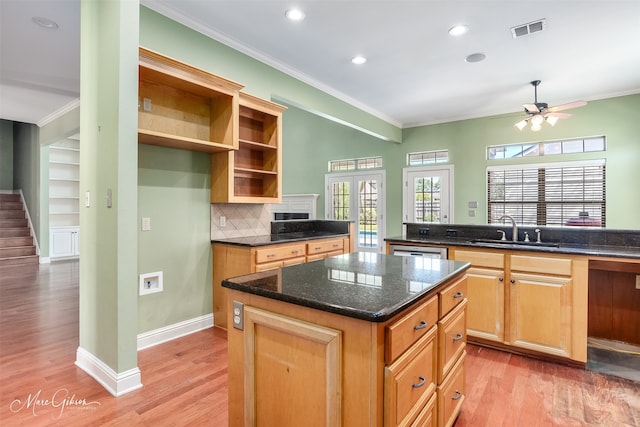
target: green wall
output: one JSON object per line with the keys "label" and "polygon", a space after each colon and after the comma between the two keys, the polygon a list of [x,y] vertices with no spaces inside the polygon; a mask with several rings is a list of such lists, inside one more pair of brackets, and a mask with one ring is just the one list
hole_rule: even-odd
{"label": "green wall", "polygon": [[13,190],[13,123],[12,121],[4,120],[0,119],[0,190]]}
{"label": "green wall", "polygon": [[210,158],[208,154],[139,144],[138,155],[138,218],[149,217],[151,221],[151,231],[142,231],[138,226],[138,268],[140,273],[163,271],[163,292],[138,297],[138,332],[145,332],[211,313],[212,309],[212,268],[210,230]]}
{"label": "green wall", "polygon": [[40,235],[40,181],[41,177],[40,170],[40,156],[39,133],[38,127],[33,124],[15,122],[13,126],[13,136],[14,140],[13,153],[13,189],[21,189],[29,212],[36,236]]}

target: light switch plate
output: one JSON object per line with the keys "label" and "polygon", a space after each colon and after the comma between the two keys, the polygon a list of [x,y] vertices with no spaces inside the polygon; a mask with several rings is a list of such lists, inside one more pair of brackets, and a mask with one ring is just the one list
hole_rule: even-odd
{"label": "light switch plate", "polygon": [[142,231],[150,231],[151,229],[150,217],[143,217],[142,219],[142,223],[141,228],[142,226]]}

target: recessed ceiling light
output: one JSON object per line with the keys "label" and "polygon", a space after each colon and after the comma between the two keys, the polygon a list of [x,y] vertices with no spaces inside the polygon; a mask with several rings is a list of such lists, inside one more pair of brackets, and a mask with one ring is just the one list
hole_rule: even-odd
{"label": "recessed ceiling light", "polygon": [[361,56],[354,56],[351,61],[353,64],[360,65],[366,63],[367,59],[365,57]]}
{"label": "recessed ceiling light", "polygon": [[298,9],[290,9],[285,12],[285,16],[289,19],[293,21],[300,21],[304,19],[305,17],[305,13]]}
{"label": "recessed ceiling light", "polygon": [[468,32],[469,28],[465,25],[457,25],[449,29],[448,33],[452,36],[460,36]]}
{"label": "recessed ceiling light", "polygon": [[483,53],[475,53],[468,55],[465,59],[465,61],[469,63],[475,63],[480,62],[486,59],[486,55]]}
{"label": "recessed ceiling light", "polygon": [[33,22],[42,27],[49,29],[56,29],[59,27],[57,23],[47,18],[41,17],[33,17],[32,20]]}

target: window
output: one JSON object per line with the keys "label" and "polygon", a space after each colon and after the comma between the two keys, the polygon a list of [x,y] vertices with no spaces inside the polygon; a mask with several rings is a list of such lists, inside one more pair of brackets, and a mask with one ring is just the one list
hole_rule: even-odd
{"label": "window", "polygon": [[448,150],[439,150],[435,151],[431,151],[411,153],[407,154],[407,165],[410,166],[427,165],[431,165],[441,163],[446,163],[449,161]]}
{"label": "window", "polygon": [[532,157],[576,153],[605,151],[605,136],[599,136],[590,138],[541,142],[525,143],[491,146],[487,148],[487,159],[492,160],[507,159],[523,157]]}
{"label": "window", "polygon": [[349,171],[366,169],[379,168],[383,167],[382,161],[382,157],[376,157],[363,158],[355,159],[335,160],[329,162],[329,171]]}
{"label": "window", "polygon": [[605,227],[606,219],[606,174],[604,159],[586,162],[551,163],[539,165],[526,165],[502,167],[491,167],[487,168],[488,188],[488,223],[497,223],[502,215],[511,215],[519,224],[556,226],[579,225]]}

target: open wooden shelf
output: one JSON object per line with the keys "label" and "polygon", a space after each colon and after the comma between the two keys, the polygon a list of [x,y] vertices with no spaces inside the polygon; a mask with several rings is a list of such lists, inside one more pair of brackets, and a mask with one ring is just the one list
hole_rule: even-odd
{"label": "open wooden shelf", "polygon": [[282,115],[285,107],[240,92],[239,103],[239,143],[238,150],[228,153],[218,153],[212,154],[212,183],[211,202],[256,203],[279,203],[281,199],[281,137]]}
{"label": "open wooden shelf", "polygon": [[146,49],[140,47],[139,82],[139,112],[138,117],[139,143],[156,145],[197,151],[216,152],[238,149],[238,94],[243,85],[222,78]]}

